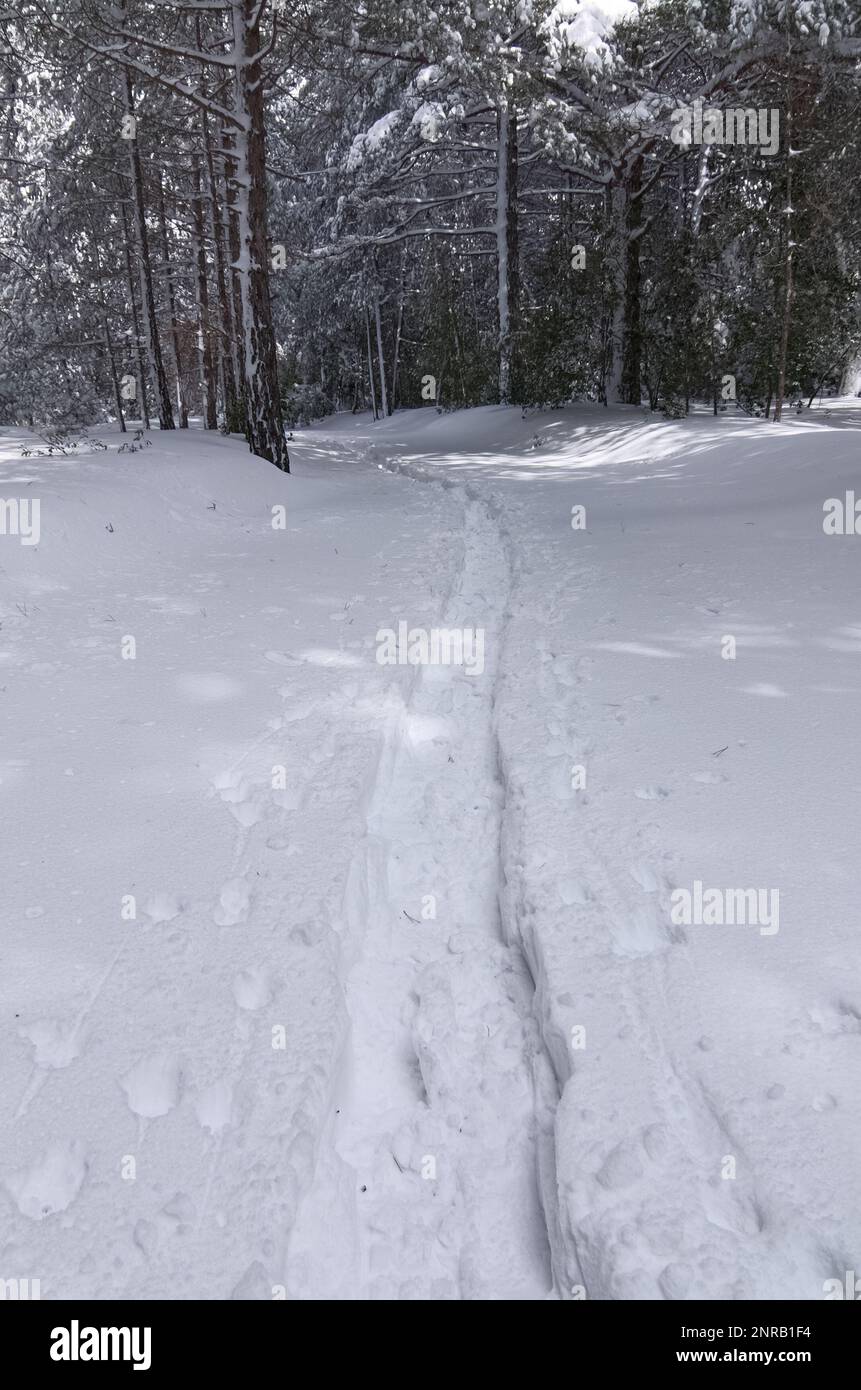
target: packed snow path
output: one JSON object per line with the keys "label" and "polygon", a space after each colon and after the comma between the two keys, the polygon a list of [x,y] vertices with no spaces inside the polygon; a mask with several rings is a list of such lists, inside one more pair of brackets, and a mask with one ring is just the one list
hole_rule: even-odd
{"label": "packed snow path", "polygon": [[[440,619],[446,630],[479,629],[486,655],[481,671],[442,665],[417,666],[408,691],[392,703],[376,787],[368,810],[368,835],[353,863],[345,901],[349,938],[346,995],[350,1018],[347,1058],[322,1173],[298,1224],[291,1290],[297,1296],[450,1299],[543,1297],[552,1287],[546,1237],[538,1198],[535,1141],[534,1071],[541,1045],[532,1011],[532,983],[519,952],[501,940],[499,847],[504,793],[498,773],[493,701],[509,588],[509,568],[495,527],[484,504],[464,498],[462,556]],[[326,1279],[315,1278],[324,1241],[332,1256]]]}
{"label": "packed snow path", "polygon": [[[777,426],[733,419],[660,423],[633,412],[419,412],[374,426],[347,417],[302,434],[289,479],[221,437],[179,432],[133,458],[106,451],[68,459],[24,458],[11,431],[2,440],[0,496],[41,498],[40,543],[0,536],[0,673],[4,915],[0,980],[0,1278],[40,1278],[43,1297],[440,1298],[822,1297],[825,1283],[861,1266],[854,1158],[861,1148],[857,902],[859,540],[822,532],[823,502],[857,488],[857,410]],[[780,888],[780,931],[672,922],[671,893],[697,880],[726,889]],[[378,665],[377,632],[409,627],[483,630],[484,669]]]}

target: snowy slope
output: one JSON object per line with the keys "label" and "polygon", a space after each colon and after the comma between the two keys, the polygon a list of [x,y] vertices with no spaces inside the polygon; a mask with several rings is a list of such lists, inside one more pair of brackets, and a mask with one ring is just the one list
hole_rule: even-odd
{"label": "snowy slope", "polygon": [[[853,883],[858,799],[858,538],[823,535],[822,503],[856,485],[860,421],[850,408],[778,425],[705,416],[668,424],[629,412],[482,410],[440,417],[431,409],[376,424],[341,416],[302,434],[289,478],[218,435],[165,436],[132,458],[110,451],[68,459],[21,459],[19,439],[2,436],[0,496],[40,496],[40,545],[0,536],[0,688],[6,736],[2,755],[4,925],[0,942],[0,1275],[41,1278],[43,1297],[540,1298],[821,1297],[823,1281],[860,1266],[861,1225],[852,1181],[859,1144],[861,1002]],[[377,664],[377,631],[400,622],[484,631],[484,671]],[[670,894],[693,884],[780,889],[780,929],[673,924]],[[273,530],[271,507],[284,503],[287,530]]]}
{"label": "snowy slope", "polygon": [[[3,892],[0,1166],[0,1250],[5,1277],[41,1277],[43,1297],[268,1297],[284,1277],[286,1243],[316,1156],[344,1034],[339,934],[351,855],[362,834],[394,685],[367,656],[367,635],[388,611],[392,586],[421,616],[433,617],[457,539],[446,540],[451,506],[419,490],[408,516],[396,506],[397,480],[323,467],[323,479],[285,477],[234,442],[202,434],[176,435],[133,457],[101,452],[77,459],[23,459],[8,431],[3,443],[3,496],[39,495],[42,543],[28,548],[10,535],[2,539]],[[273,531],[271,507],[287,507],[287,530]],[[136,897],[136,921],[122,918],[124,896]],[[126,636],[136,638],[136,659],[120,657]]]}
{"label": "snowy slope", "polygon": [[[505,787],[502,858],[504,922],[511,938],[521,941],[538,987],[538,1013],[562,1094],[555,1125],[557,1182],[548,1205],[558,1289],[572,1297],[822,1297],[824,1281],[858,1266],[861,1227],[854,1198],[861,1073],[861,1004],[854,878],[859,800],[857,709],[861,636],[855,602],[859,570],[858,538],[823,534],[823,503],[857,485],[859,412],[848,408],[783,425],[706,416],[671,425],[621,411],[530,415],[489,410],[416,423],[407,435],[398,419],[366,431],[374,456],[413,473],[457,483],[489,501],[513,573],[495,714]],[[756,925],[674,925],[670,891],[697,881],[718,887],[779,889],[779,931],[762,933]],[[571,507],[586,507],[586,531],[571,530]],[[725,636],[737,638],[736,660],[720,657]],[[574,768],[585,769],[585,788],[571,788]]]}

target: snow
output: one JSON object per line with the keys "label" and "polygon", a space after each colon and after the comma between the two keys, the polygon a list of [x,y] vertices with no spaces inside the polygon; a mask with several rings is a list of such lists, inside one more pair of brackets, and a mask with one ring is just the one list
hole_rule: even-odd
{"label": "snow", "polygon": [[444,75],[443,70],[438,64],[423,66],[416,74],[414,81],[414,85],[417,91],[421,91],[436,84],[441,81]]}
{"label": "snow", "polygon": [[445,121],[445,110],[440,102],[423,102],[413,115],[410,125],[417,128],[422,139],[429,143],[435,142],[439,137],[441,128]]}
{"label": "snow", "polygon": [[372,124],[366,132],[357,134],[353,139],[347,160],[347,171],[352,172],[361,165],[368,156],[374,154],[391,137],[401,118],[401,111],[395,110],[381,117]]}
{"label": "snow", "polygon": [[[860,1265],[861,1231],[852,1159],[861,1141],[857,906],[858,537],[824,534],[823,505],[857,487],[858,401],[844,400],[778,424],[727,415],[666,422],[634,409],[415,411],[378,422],[345,414],[298,434],[287,476],[219,434],[157,434],[144,454],[106,452],[22,460],[23,433],[0,434],[0,496],[41,500],[39,545],[0,536],[0,690],[6,735],[0,769],[4,906],[0,992],[0,1257],[41,1282],[42,1298],[822,1298],[824,1282]],[[377,632],[399,626],[483,632],[483,670],[377,662]],[[694,887],[779,892],[779,928],[674,922],[671,895]]]}
{"label": "snow", "polygon": [[622,22],[635,20],[640,9],[635,0],[558,0],[544,22],[551,58],[559,63],[567,48],[580,50],[587,67],[600,68],[612,61],[612,50],[606,39],[615,26]]}

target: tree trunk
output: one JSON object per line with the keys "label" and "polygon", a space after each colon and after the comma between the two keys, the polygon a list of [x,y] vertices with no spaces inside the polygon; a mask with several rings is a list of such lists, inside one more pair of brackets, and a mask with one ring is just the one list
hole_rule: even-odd
{"label": "tree trunk", "polygon": [[626,189],[626,238],[621,390],[621,400],[626,404],[641,405],[641,359],[642,345],[641,322],[641,273],[640,258],[641,228],[641,200],[639,196],[642,179],[642,158],[637,158],[632,162]]}
{"label": "tree trunk", "polygon": [[[114,351],[110,333],[107,309],[107,302],[104,290],[101,258],[99,252],[99,242],[91,209],[89,218],[91,230],[93,251],[99,300],[102,312],[103,341],[114,394],[115,405],[120,432],[126,432],[122,398]],[[47,263],[49,283],[53,292],[53,284],[51,280],[51,260],[49,255]],[[55,314],[55,327],[59,338],[59,326]]]}
{"label": "tree trunk", "polygon": [[242,300],[238,269],[240,257],[240,245],[237,198],[237,167],[233,152],[235,144],[230,128],[225,127],[222,131],[222,141],[225,152],[223,163],[224,189],[225,194],[223,206],[224,226],[224,236],[228,259],[228,293],[233,329],[230,345],[237,391],[237,417],[231,428],[245,432],[245,392],[241,337],[242,311]]}
{"label": "tree trunk", "polygon": [[114,393],[115,405],[120,432],[127,433],[124,415],[120,386],[109,328],[107,315],[103,314],[103,336]]}
{"label": "tree trunk", "polygon": [[376,337],[379,367],[381,395],[381,412],[384,419],[389,416],[388,396],[382,338],[380,308],[378,294],[375,292],[374,301]]}
{"label": "tree trunk", "polygon": [[856,354],[846,365],[842,372],[840,386],[840,395],[861,395],[861,354]]}
{"label": "tree trunk", "polygon": [[[235,324],[232,302],[233,296],[232,273],[227,269],[226,256],[230,243],[229,214],[225,207],[227,195],[226,160],[222,163],[225,170],[225,200],[220,197],[220,179],[216,170],[208,117],[205,111],[201,113],[201,129],[206,168],[206,179],[209,214],[209,231],[212,238],[219,325],[216,341],[211,343],[211,351],[216,358],[224,422],[228,431],[238,426],[242,415]],[[201,17],[196,14],[195,23],[198,50],[203,48]],[[222,131],[222,145],[227,149],[228,139],[226,132]],[[214,330],[214,315],[209,315],[210,328]]]}
{"label": "tree trunk", "polygon": [[193,228],[193,249],[196,268],[196,299],[198,311],[200,360],[204,402],[204,424],[206,429],[217,429],[217,385],[214,367],[204,237],[204,217],[201,196],[200,164],[195,158],[193,166],[193,184],[194,194],[192,204]]}
{"label": "tree trunk", "polygon": [[375,387],[373,372],[373,361],[371,343],[370,318],[367,306],[365,311],[367,340],[367,354],[371,401],[374,421],[378,418]]}
{"label": "tree trunk", "polygon": [[211,235],[213,242],[220,322],[219,346],[219,366],[225,422],[232,428],[231,422],[238,422],[241,406],[233,295],[233,275],[227,263],[230,244],[230,216],[227,206],[227,185],[225,176],[225,199],[221,200],[219,182],[215,166],[207,117],[204,113],[203,121],[204,143],[206,156]]}
{"label": "tree trunk", "polygon": [[146,384],[147,377],[143,353],[142,338],[135,291],[135,279],[133,271],[129,229],[125,206],[121,201],[120,205],[123,227],[125,260],[130,304],[138,369],[138,388],[140,393],[141,421],[145,430],[149,430],[151,425],[148,407]]}
{"label": "tree trunk", "polygon": [[786,385],[786,374],[792,307],[794,297],[793,226],[793,213],[792,196],[793,192],[792,165],[793,108],[791,75],[792,63],[792,48],[791,27],[787,21],[786,82],[786,219],[784,269],[784,295],[781,334],[778,364],[778,377],[773,420],[777,423],[781,418]]}
{"label": "tree trunk", "polygon": [[639,194],[642,184],[643,158],[638,156],[627,163],[619,174],[610,196],[610,206],[616,245],[613,260],[616,276],[614,302],[611,380],[610,397],[622,403],[640,405],[642,392],[641,369],[642,344],[641,313],[640,219],[641,205]]}
{"label": "tree trunk", "polygon": [[160,177],[158,190],[159,194],[159,219],[162,247],[163,273],[169,316],[172,349],[176,379],[177,400],[180,419],[180,428],[188,428],[188,411],[183,380],[183,366],[177,319],[170,246],[166,214],[163,183]]}
{"label": "tree trunk", "polygon": [[517,107],[502,101],[497,110],[497,171],[496,204],[498,336],[498,403],[505,405],[511,403],[512,371],[519,293],[517,210],[518,182],[517,153]]}
{"label": "tree trunk", "polygon": [[236,203],[239,255],[236,266],[240,286],[243,372],[246,419],[246,435],[251,451],[289,472],[289,466],[279,393],[276,346],[271,313],[267,240],[267,204],[263,92],[260,60],[260,17],[263,6],[256,0],[231,0],[235,56],[234,79],[235,111],[245,125],[236,138],[236,170],[239,195]]}
{"label": "tree trunk", "polygon": [[404,301],[402,292],[398,307],[398,315],[393,358],[391,390],[391,407],[393,412],[397,406],[398,373],[399,367],[400,349],[403,325]]}
{"label": "tree trunk", "polygon": [[[146,342],[146,352],[160,426],[164,430],[174,429],[174,423],[171,399],[164,367],[158,330],[143,192],[143,183],[137,135],[129,139],[130,175],[135,216],[138,260],[141,286],[143,323]],[[134,122],[134,97],[130,68],[123,67],[126,115]]]}

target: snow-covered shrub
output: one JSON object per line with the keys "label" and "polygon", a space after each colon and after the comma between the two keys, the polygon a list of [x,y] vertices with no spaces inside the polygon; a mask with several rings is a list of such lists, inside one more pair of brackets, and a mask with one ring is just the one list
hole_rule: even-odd
{"label": "snow-covered shrub", "polygon": [[662,412],[665,418],[670,419],[677,419],[686,418],[688,411],[688,407],[685,397],[677,393],[669,393],[664,396],[661,406]]}
{"label": "snow-covered shrub", "polygon": [[332,413],[335,407],[318,384],[295,384],[282,396],[282,407],[285,424],[290,428],[309,425],[312,421],[323,418]]}

